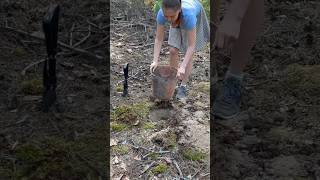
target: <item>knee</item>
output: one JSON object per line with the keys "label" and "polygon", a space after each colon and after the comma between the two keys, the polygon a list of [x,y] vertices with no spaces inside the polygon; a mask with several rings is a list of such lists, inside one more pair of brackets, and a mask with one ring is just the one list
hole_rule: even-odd
{"label": "knee", "polygon": [[177,48],[173,47],[172,46],[169,50],[170,54],[173,55],[178,55],[178,51],[179,52]]}

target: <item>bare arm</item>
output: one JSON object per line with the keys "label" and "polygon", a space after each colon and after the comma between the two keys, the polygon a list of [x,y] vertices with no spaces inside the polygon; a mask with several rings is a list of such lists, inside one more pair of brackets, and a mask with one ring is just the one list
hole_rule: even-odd
{"label": "bare arm", "polygon": [[190,62],[195,51],[196,41],[196,28],[193,28],[193,29],[187,32],[188,40],[188,47],[183,61],[181,65],[181,67],[186,68],[187,66]]}
{"label": "bare arm", "polygon": [[[250,4],[253,1],[249,0],[233,0],[229,6],[228,10],[224,18],[220,24],[219,24],[216,32],[215,41],[214,43],[216,47],[221,48],[232,48],[232,47],[234,43],[238,38],[240,33],[241,24],[244,17]],[[257,1],[261,1],[259,0],[254,0]]]}
{"label": "bare arm", "polygon": [[154,55],[153,62],[157,62],[159,61],[159,57],[162,44],[163,43],[164,35],[165,28],[164,25],[159,25],[158,23],[156,31],[156,36],[154,46]]}

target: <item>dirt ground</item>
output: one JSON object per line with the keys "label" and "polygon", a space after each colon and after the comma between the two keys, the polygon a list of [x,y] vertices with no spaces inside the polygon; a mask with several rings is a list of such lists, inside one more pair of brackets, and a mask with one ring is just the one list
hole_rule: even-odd
{"label": "dirt ground", "polygon": [[[152,93],[151,79],[149,69],[153,56],[153,46],[156,26],[155,17],[150,8],[144,5],[142,1],[111,1],[111,55],[111,134],[111,179],[118,179],[200,179],[209,179],[210,175],[209,168],[210,161],[209,145],[210,147],[209,106],[209,45],[202,51],[197,53],[194,59],[194,70],[190,81],[188,85],[190,98],[184,103],[173,101],[166,107],[163,103],[150,101],[149,97]],[[123,77],[122,69],[125,63],[129,63],[129,97],[122,97]],[[168,51],[167,36],[161,54],[161,63],[168,64]]]}
{"label": "dirt ground", "polygon": [[[240,180],[268,180],[272,179],[287,180],[320,180],[320,126],[319,122],[320,92],[319,40],[320,36],[319,17],[320,3],[316,1],[266,1],[266,16],[265,27],[252,51],[251,59],[245,75],[246,91],[243,101],[241,114],[228,122],[209,118],[209,50],[198,53],[195,58],[195,68],[189,84],[191,97],[186,103],[172,102],[171,107],[166,107],[148,100],[151,93],[151,80],[149,69],[151,60],[155,26],[154,16],[148,7],[142,5],[140,1],[112,1],[111,6],[110,58],[111,134],[110,145],[107,145],[105,124],[108,107],[108,69],[104,60],[83,54],[69,48],[60,47],[57,58],[58,94],[58,109],[54,108],[48,113],[41,112],[41,77],[43,62],[27,67],[32,63],[40,61],[46,57],[44,41],[40,40],[42,36],[41,21],[51,1],[13,1],[5,0],[0,2],[0,126],[0,179],[107,179],[106,147],[111,147],[110,172],[112,179],[208,179],[211,174],[217,179]],[[70,46],[75,46],[99,57],[110,56],[106,49],[108,33],[107,1],[59,0],[62,9],[60,21],[59,40]],[[129,97],[121,97],[121,90],[123,77],[122,69],[123,63],[130,63]],[[218,60],[219,86],[229,61],[228,56],[215,53],[212,58]],[[214,124],[212,144],[215,158],[210,160],[209,146],[210,122]],[[168,58],[168,49],[166,44],[161,54],[164,61]],[[214,171],[209,171],[209,163]],[[21,31],[25,32],[30,35],[22,35]]]}
{"label": "dirt ground", "polygon": [[[108,0],[86,1],[73,0],[41,1],[22,1],[0,1],[0,8],[0,88],[0,143],[0,179],[105,179],[107,173],[106,156],[106,134],[107,130],[105,125],[107,109],[108,78],[105,58],[108,54],[107,48],[108,4]],[[57,91],[57,108],[53,107],[49,113],[43,113],[40,109],[42,98],[42,72],[43,64],[41,60],[46,58],[46,52],[42,30],[42,19],[47,11],[49,4],[54,2],[60,4],[61,8],[59,23],[59,41],[73,47],[84,50],[101,58],[94,58],[89,55],[85,55],[65,47],[59,46],[57,58],[57,76],[58,80]],[[34,61],[38,63],[27,68]],[[30,35],[22,35],[21,31]]]}
{"label": "dirt ground", "polygon": [[[320,130],[319,116],[320,102],[320,65],[320,46],[319,42],[320,34],[319,18],[320,3],[316,1],[266,1],[266,14],[265,27],[252,51],[250,63],[245,72],[246,92],[243,100],[241,115],[229,121],[215,120],[213,132],[214,140],[213,149],[215,159],[211,160],[213,172],[215,179],[242,180],[268,180],[272,179],[287,180],[296,180],[300,179],[311,180],[320,180]],[[219,78],[223,77],[228,64],[229,58],[215,52],[214,59],[220,60],[218,64]]]}

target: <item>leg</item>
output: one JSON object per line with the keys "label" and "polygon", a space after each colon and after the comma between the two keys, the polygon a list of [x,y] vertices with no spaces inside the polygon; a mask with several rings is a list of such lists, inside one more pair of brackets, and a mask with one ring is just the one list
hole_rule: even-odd
{"label": "leg", "polygon": [[264,4],[263,0],[252,0],[249,6],[246,14],[242,22],[241,27],[239,38],[235,43],[232,52],[231,59],[231,63],[225,79],[221,88],[221,92],[218,96],[213,105],[213,112],[215,116],[224,119],[228,119],[233,117],[237,115],[240,111],[240,107],[241,97],[243,90],[242,77],[242,73],[247,64],[250,55],[250,51],[262,25],[264,13]]}
{"label": "leg", "polygon": [[261,30],[264,17],[264,1],[262,0],[252,0],[250,5],[249,6],[246,14],[242,22],[241,27],[239,38],[235,43],[231,54],[231,63],[229,69],[231,73],[237,74],[241,74],[246,66],[248,62],[249,57],[251,48],[252,48],[255,41],[260,30]]}
{"label": "leg", "polygon": [[170,53],[169,56],[170,61],[169,64],[170,66],[176,68],[174,69],[178,69],[179,61],[179,51],[178,49],[174,47],[170,47],[169,52]]}
{"label": "leg", "polygon": [[186,85],[189,79],[189,77],[192,71],[193,65],[193,61],[192,63],[193,59],[192,58],[186,68],[186,71],[184,77],[182,81],[182,85]]}

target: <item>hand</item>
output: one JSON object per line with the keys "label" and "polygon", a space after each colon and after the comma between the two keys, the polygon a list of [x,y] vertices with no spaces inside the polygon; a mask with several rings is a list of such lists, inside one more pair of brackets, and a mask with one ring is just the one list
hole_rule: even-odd
{"label": "hand", "polygon": [[176,77],[180,80],[182,80],[184,77],[186,69],[184,66],[180,66],[177,72],[177,73]]}
{"label": "hand", "polygon": [[225,17],[220,24],[217,29],[216,34],[214,45],[218,48],[221,49],[226,48],[230,48],[230,50],[233,46],[235,41],[238,39],[240,32],[241,21],[237,19],[234,17]]}
{"label": "hand", "polygon": [[157,67],[159,63],[154,61],[150,66],[150,73],[152,74],[155,70]]}

